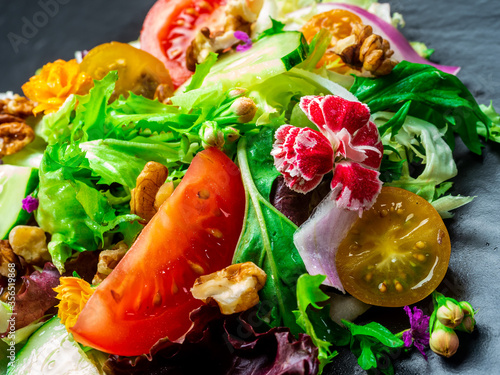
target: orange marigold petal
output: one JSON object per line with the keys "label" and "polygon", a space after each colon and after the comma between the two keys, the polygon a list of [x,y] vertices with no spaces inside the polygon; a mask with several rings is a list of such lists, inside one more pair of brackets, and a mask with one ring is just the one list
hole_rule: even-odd
{"label": "orange marigold petal", "polygon": [[92,79],[80,70],[79,64],[74,59],[67,62],[63,60],[57,60],[44,66],[39,74],[32,77],[21,87],[26,97],[38,103],[33,112],[35,115],[40,112],[51,113],[57,111],[68,97],[72,94],[86,95],[93,85]]}
{"label": "orange marigold petal", "polygon": [[55,297],[61,301],[58,306],[58,316],[68,331],[76,322],[80,313],[87,302],[94,292],[94,288],[89,283],[82,279],[74,277],[60,277],[60,285],[53,289],[59,294]]}

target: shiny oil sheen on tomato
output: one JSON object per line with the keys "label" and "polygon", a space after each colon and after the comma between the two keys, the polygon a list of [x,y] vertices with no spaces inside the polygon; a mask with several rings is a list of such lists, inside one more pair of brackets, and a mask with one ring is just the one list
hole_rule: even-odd
{"label": "shiny oil sheen on tomato", "polygon": [[336,257],[337,267],[342,284],[348,292],[363,302],[374,305],[396,307],[412,304],[426,297],[437,287],[444,277],[448,266],[451,246],[447,230],[437,211],[424,199],[406,190],[393,187],[384,187],[373,207],[369,210],[357,221],[341,244]]}

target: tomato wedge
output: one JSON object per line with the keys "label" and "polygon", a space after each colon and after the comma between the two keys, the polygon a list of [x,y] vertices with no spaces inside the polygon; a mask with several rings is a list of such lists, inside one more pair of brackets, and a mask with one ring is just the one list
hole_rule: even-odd
{"label": "tomato wedge", "polygon": [[186,50],[200,29],[206,26],[212,28],[224,19],[222,6],[226,4],[226,0],[158,0],[149,11],[144,22],[140,37],[141,49],[145,50],[163,62],[168,70],[175,87],[179,86],[194,74],[186,68]]}
{"label": "tomato wedge", "polygon": [[406,190],[394,187],[383,187],[373,207],[369,210],[356,222],[340,245],[336,257],[337,268],[342,284],[349,293],[363,302],[374,305],[392,307],[398,307],[413,304],[428,296],[441,282],[447,270],[450,257],[451,246],[448,232],[440,216],[430,203],[423,198]]}
{"label": "tomato wedge", "polygon": [[115,269],[99,286],[82,311],[75,325],[71,330],[76,340],[81,343],[108,353],[130,356],[148,353],[150,349],[159,339],[167,337],[171,340],[176,340],[190,328],[189,312],[203,304],[200,300],[195,300],[190,291],[196,278],[203,274],[208,274],[229,266],[242,229],[245,206],[244,188],[238,168],[224,153],[216,149],[208,149],[197,154],[180,184],[144,229],[129,251]]}

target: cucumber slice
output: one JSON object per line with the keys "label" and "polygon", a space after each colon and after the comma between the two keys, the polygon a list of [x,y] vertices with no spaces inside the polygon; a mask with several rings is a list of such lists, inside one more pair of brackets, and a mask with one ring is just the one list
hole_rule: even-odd
{"label": "cucumber slice", "polygon": [[33,168],[9,165],[0,165],[0,211],[2,214],[2,218],[0,221],[0,239],[6,239],[10,231],[14,226],[19,225],[26,224],[31,215],[22,209],[22,200],[28,195],[32,193],[38,184],[38,169]]}
{"label": "cucumber slice", "polygon": [[97,367],[93,364],[73,338],[67,331],[64,325],[61,324],[59,318],[53,317],[33,334],[25,345],[16,355],[15,361],[8,366],[7,375],[23,375],[27,374],[48,375],[67,375],[71,374],[88,375],[97,375],[101,374]]}
{"label": "cucumber slice", "polygon": [[285,32],[266,37],[258,41],[248,50],[244,52],[235,52],[229,55],[223,56],[212,68],[210,72],[205,79],[203,85],[219,83],[222,83],[224,89],[229,89],[235,87],[240,87],[247,88],[264,81],[269,78],[287,71],[304,60],[307,56],[308,46],[301,32]]}

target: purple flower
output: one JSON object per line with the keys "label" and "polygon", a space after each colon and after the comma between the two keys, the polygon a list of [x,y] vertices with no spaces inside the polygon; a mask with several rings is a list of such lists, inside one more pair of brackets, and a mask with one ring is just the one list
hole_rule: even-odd
{"label": "purple flower", "polygon": [[31,213],[37,209],[39,205],[39,201],[38,199],[33,197],[30,195],[27,196],[27,197],[22,200],[22,209],[28,212],[29,213]]}
{"label": "purple flower", "polygon": [[412,343],[420,352],[427,361],[427,357],[424,351],[425,347],[429,345],[429,340],[430,336],[429,331],[429,321],[430,317],[423,314],[422,310],[418,309],[415,305],[413,308],[413,314],[409,306],[405,306],[404,309],[408,316],[409,316],[411,328],[403,333],[402,337],[404,342],[405,347],[411,347]]}
{"label": "purple flower", "polygon": [[247,33],[246,33],[242,31],[235,31],[234,33],[234,37],[239,40],[243,41],[244,43],[243,45],[239,45],[236,47],[236,51],[240,52],[244,52],[252,47],[252,41]]}

